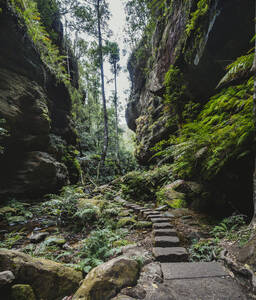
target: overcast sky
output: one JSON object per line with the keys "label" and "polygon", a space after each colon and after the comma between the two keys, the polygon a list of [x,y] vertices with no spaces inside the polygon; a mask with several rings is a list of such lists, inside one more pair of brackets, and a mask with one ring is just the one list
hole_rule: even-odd
{"label": "overcast sky", "polygon": [[[124,94],[124,90],[129,90],[130,85],[127,72],[124,72],[127,66],[127,58],[128,60],[130,50],[129,50],[127,45],[124,45],[124,37],[125,19],[124,6],[122,0],[109,0],[109,8],[111,12],[112,16],[109,24],[110,28],[113,32],[113,37],[111,37],[111,41],[114,41],[118,43],[120,50],[120,63],[122,70],[119,75],[117,84],[118,86],[118,94],[119,100],[124,109],[125,104],[125,99],[129,96]],[[106,85],[108,92],[107,90],[107,95],[111,95],[111,92],[114,88],[113,84]],[[124,112],[123,108],[120,118],[121,123],[123,124],[125,123]],[[110,79],[112,75],[109,70],[106,70],[106,79]],[[129,52],[127,52],[126,56],[122,56],[122,48]],[[106,66],[107,68],[107,63]]]}

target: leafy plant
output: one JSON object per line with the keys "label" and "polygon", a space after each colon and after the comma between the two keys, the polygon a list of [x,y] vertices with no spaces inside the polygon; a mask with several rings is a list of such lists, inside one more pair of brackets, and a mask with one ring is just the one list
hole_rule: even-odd
{"label": "leafy plant", "polygon": [[246,224],[246,218],[248,218],[244,215],[234,215],[227,218],[224,218],[220,223],[220,224],[215,226],[211,232],[215,237],[220,238],[226,237],[231,238],[234,236],[240,227]]}
{"label": "leafy plant", "polygon": [[23,235],[22,230],[19,232],[14,231],[5,235],[5,237],[4,241],[0,241],[0,248],[4,248],[11,249],[15,244],[16,243],[22,239],[23,239]]}
{"label": "leafy plant", "polygon": [[28,33],[40,55],[42,60],[48,69],[54,74],[55,74],[56,78],[66,83],[69,83],[69,76],[66,71],[65,64],[65,57],[61,55],[57,46],[53,44],[48,33],[43,25],[42,25],[40,13],[38,11],[36,2],[29,0],[11,0],[12,5],[15,10],[19,16],[24,22],[27,28]]}
{"label": "leafy plant", "polygon": [[47,196],[51,199],[50,200],[43,203],[43,205],[42,205],[46,212],[53,215],[58,217],[58,221],[61,223],[68,223],[72,222],[77,211],[77,203],[78,199],[82,197],[84,195],[83,192],[80,187],[71,186],[67,186],[62,189],[62,190],[60,195],[51,194]]}
{"label": "leafy plant", "polygon": [[209,262],[214,260],[219,254],[222,248],[218,246],[219,239],[215,238],[216,239],[212,239],[202,240],[198,241],[194,240],[189,250],[190,256],[190,260],[193,261],[202,261]]}
{"label": "leafy plant", "polygon": [[114,242],[123,238],[127,235],[128,231],[120,230],[114,231],[109,228],[95,230],[91,232],[89,237],[84,241],[84,245],[80,253],[81,259],[80,264],[79,262],[80,269],[87,273],[93,268],[107,260],[111,256],[120,252],[120,248],[114,248],[113,245]]}

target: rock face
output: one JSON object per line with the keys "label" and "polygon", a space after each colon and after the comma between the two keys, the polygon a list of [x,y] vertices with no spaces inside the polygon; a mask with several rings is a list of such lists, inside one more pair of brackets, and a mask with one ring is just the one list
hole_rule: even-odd
{"label": "rock face", "polygon": [[[238,108],[223,106],[214,112],[213,106],[218,106],[219,95],[224,95],[227,99],[231,99],[229,88],[234,90],[239,100],[252,103],[252,90],[248,80],[250,76],[249,71],[227,85],[215,88],[226,73],[226,66],[235,61],[238,57],[247,55],[250,45],[250,40],[253,35],[254,3],[250,1],[229,0],[225,1],[212,0],[174,1],[165,1],[166,7],[165,12],[160,12],[154,32],[146,41],[142,41],[131,56],[128,66],[132,83],[132,90],[126,112],[127,125],[136,133],[136,146],[135,155],[140,165],[148,165],[161,161],[168,163],[180,163],[179,173],[176,178],[194,180],[203,184],[206,192],[204,196],[208,199],[193,201],[193,208],[219,213],[221,206],[223,214],[231,213],[234,208],[249,215],[253,208],[250,203],[252,196],[251,180],[246,180],[242,178],[251,178],[253,172],[252,145],[252,137],[248,138],[240,148],[240,142],[235,142],[227,149],[223,150],[223,145],[232,140],[232,132],[216,143],[210,141],[213,135],[211,130],[220,129],[227,130],[232,122],[233,118],[241,120],[246,112]],[[167,148],[169,152],[164,156],[151,157],[160,150],[151,149],[159,142],[163,141],[161,150]],[[193,140],[192,135],[198,132],[209,135],[198,149],[196,145],[201,145],[198,139]],[[194,154],[190,143],[186,146],[191,150],[184,150],[186,141],[194,141],[197,150]],[[184,148],[175,148],[177,153],[173,154],[173,140],[182,146],[184,141]],[[219,115],[226,114],[224,122],[214,120],[215,115]],[[197,128],[203,128],[204,119],[209,129],[204,132]],[[245,133],[251,131],[248,127],[242,133],[237,135],[237,140]],[[215,97],[216,101],[209,110],[211,100]],[[242,29],[237,22],[238,18],[244,25]],[[189,154],[192,159],[179,159]],[[207,172],[216,168],[216,172],[209,175]],[[245,94],[240,93],[240,88],[246,90]],[[251,118],[248,112],[247,125]],[[177,136],[181,136],[181,141],[177,141]],[[191,125],[187,131],[186,125]],[[181,169],[185,170],[181,176]]]}
{"label": "rock face", "polygon": [[[141,164],[147,165],[152,155],[151,147],[161,140],[177,130],[177,125],[173,111],[166,111],[163,96],[165,92],[164,79],[166,73],[171,65],[178,66],[183,73],[187,87],[186,102],[192,100],[204,104],[208,97],[216,93],[216,87],[221,78],[225,73],[225,66],[239,56],[244,55],[249,48],[250,40],[253,35],[253,3],[249,0],[242,1],[236,0],[221,1],[215,0],[208,1],[210,7],[207,13],[199,18],[195,24],[196,29],[186,34],[186,28],[191,21],[191,13],[195,12],[198,1],[170,1],[167,16],[160,18],[151,40],[151,50],[142,48],[145,43],[149,45],[150,41],[142,41],[132,55],[128,64],[128,68],[132,82],[132,91],[126,111],[126,118],[128,126],[134,131],[136,131],[137,143],[136,157]],[[135,55],[137,50],[144,51],[142,56]],[[238,19],[243,21],[243,28],[236,23]],[[146,68],[148,72],[142,71]]]}
{"label": "rock face", "polygon": [[27,195],[36,196],[55,191],[71,181],[76,182],[79,171],[72,169],[72,161],[67,163],[76,147],[76,135],[73,128],[70,114],[71,106],[71,100],[68,90],[63,83],[57,81],[55,77],[47,70],[26,31],[26,27],[21,25],[17,17],[10,8],[8,1],[0,0],[1,11],[0,26],[5,29],[0,32],[1,45],[0,54],[0,121],[4,120],[4,124],[0,126],[7,130],[7,134],[0,139],[0,146],[4,148],[4,152],[0,157],[0,174],[1,180],[0,184],[1,194]]}
{"label": "rock face", "polygon": [[[0,271],[5,270],[9,270],[15,275],[15,285],[17,284],[22,285],[18,288],[15,288],[16,292],[15,293],[21,290],[21,286],[26,285],[26,293],[28,293],[30,289],[27,285],[31,286],[32,290],[35,293],[36,299],[42,299],[53,300],[62,299],[63,297],[74,293],[79,286],[79,283],[82,279],[82,274],[79,272],[55,262],[49,260],[32,258],[28,255],[16,251],[6,250],[0,250]],[[24,297],[19,299],[25,299]]]}
{"label": "rock face", "polygon": [[137,279],[139,275],[139,267],[138,263],[134,260],[129,259],[125,257],[118,257],[103,264],[95,268],[88,274],[79,290],[75,294],[72,299],[75,300],[108,300],[114,297],[121,288],[135,284]]}

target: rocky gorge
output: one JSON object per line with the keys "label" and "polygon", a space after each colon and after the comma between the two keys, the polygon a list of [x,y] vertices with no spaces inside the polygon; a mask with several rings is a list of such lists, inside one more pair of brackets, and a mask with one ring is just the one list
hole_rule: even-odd
{"label": "rocky gorge", "polygon": [[[252,182],[255,158],[253,100],[255,81],[252,67],[255,56],[253,45],[255,25],[254,1],[248,0],[126,0],[127,18],[137,22],[142,33],[128,60],[128,67],[131,83],[130,95],[125,114],[128,126],[135,134],[135,158],[128,150],[133,142],[122,137],[122,128],[118,127],[117,89],[108,100],[105,119],[99,96],[104,93],[103,65],[109,60],[115,85],[118,76],[120,53],[112,50],[119,45],[103,40],[103,49],[94,41],[80,39],[79,34],[100,32],[100,25],[106,25],[108,18],[108,1],[89,1],[89,9],[82,1],[50,0],[0,0],[0,298],[8,300],[199,300],[255,299],[256,287],[256,233],[252,218],[254,212]],[[108,152],[102,162],[107,133]]]}

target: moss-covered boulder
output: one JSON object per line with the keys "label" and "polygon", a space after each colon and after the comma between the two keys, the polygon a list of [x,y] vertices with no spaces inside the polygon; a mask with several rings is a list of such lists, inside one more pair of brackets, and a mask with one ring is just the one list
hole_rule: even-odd
{"label": "moss-covered boulder", "polygon": [[38,259],[17,251],[1,249],[0,252],[0,271],[8,270],[12,271],[15,277],[15,283],[20,284],[29,284],[32,288],[37,299],[57,300],[61,300],[64,296],[72,294],[79,287],[79,283],[82,279],[82,273],[66,267],[59,263],[44,259]]}
{"label": "moss-covered boulder", "polygon": [[132,217],[122,217],[124,218],[120,218],[117,224],[117,228],[121,228],[123,227],[135,225],[137,223],[135,219]]}
{"label": "moss-covered boulder", "polygon": [[157,197],[157,204],[160,205],[167,204],[169,207],[174,208],[179,208],[186,207],[185,197],[186,197],[184,193],[178,192],[174,190],[175,186],[172,184],[170,184],[163,187],[156,193]]}
{"label": "moss-covered boulder", "polygon": [[203,191],[202,186],[196,182],[180,180],[176,180],[170,184],[164,186],[156,193],[157,195],[157,201],[158,205],[167,204],[169,207],[174,208],[184,208],[191,204],[194,200],[199,198]]}
{"label": "moss-covered boulder", "polygon": [[130,199],[138,201],[149,202],[155,200],[156,196],[155,194],[158,188],[164,184],[167,180],[172,178],[170,165],[163,165],[163,166],[152,169],[154,170],[144,171],[134,171],[127,174],[120,179],[120,184],[122,192],[122,196],[126,199]]}
{"label": "moss-covered boulder", "polygon": [[51,246],[55,245],[60,246],[64,245],[66,242],[65,238],[62,236],[50,236],[46,238],[44,244],[45,242],[45,245]]}
{"label": "moss-covered boulder", "polygon": [[150,228],[152,227],[152,222],[148,221],[138,221],[135,226],[137,229]]}
{"label": "moss-covered boulder", "polygon": [[87,276],[84,281],[82,285],[75,294],[72,299],[75,300],[108,300],[114,297],[123,287],[130,286],[135,284],[139,275],[139,264],[134,260],[123,257],[118,257],[107,262],[93,269]]}
{"label": "moss-covered boulder", "polygon": [[132,211],[128,210],[122,210],[119,214],[120,217],[126,217],[130,216]]}
{"label": "moss-covered boulder", "polygon": [[80,198],[78,201],[78,209],[81,209],[88,208],[88,206],[92,206],[96,208],[97,208],[98,212],[107,204],[107,201],[101,198],[100,194],[99,196],[98,196],[91,198]]}
{"label": "moss-covered boulder", "polygon": [[11,299],[14,300],[36,300],[35,295],[31,286],[26,284],[16,284],[12,286],[11,293]]}

